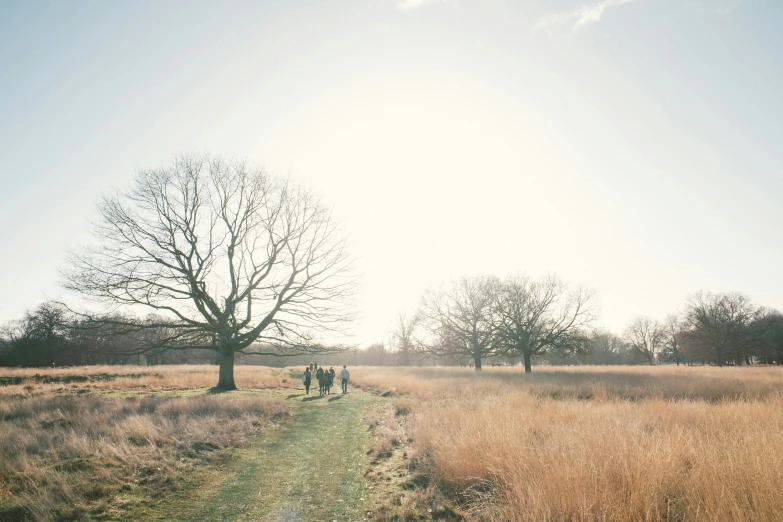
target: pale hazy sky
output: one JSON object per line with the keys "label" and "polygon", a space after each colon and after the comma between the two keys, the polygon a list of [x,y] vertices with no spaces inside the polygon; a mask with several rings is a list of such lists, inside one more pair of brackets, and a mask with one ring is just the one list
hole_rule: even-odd
{"label": "pale hazy sky", "polygon": [[65,296],[56,284],[66,249],[89,241],[88,222],[99,194],[128,184],[137,168],[167,165],[177,153],[205,151],[248,159],[307,184],[333,207],[351,236],[364,278],[359,303],[363,318],[353,327],[359,343],[385,340],[397,313],[415,308],[424,289],[458,275],[522,272],[535,276],[550,273],[597,290],[601,324],[618,331],[637,314],[661,318],[681,307],[688,295],[698,290],[746,292],[758,303],[783,309],[783,3],[779,0],[411,0],[219,2],[0,1],[0,322],[17,317],[42,299]]}

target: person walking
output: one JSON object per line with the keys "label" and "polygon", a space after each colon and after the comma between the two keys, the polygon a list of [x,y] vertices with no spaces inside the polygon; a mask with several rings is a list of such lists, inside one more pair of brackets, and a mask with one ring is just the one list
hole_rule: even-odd
{"label": "person walking", "polygon": [[341,378],[341,382],[342,392],[343,394],[347,393],[347,389],[348,383],[350,376],[350,374],[345,365],[344,365],[342,370],[340,374]]}
{"label": "person walking", "polygon": [[325,394],[325,375],[322,368],[318,368],[316,375],[319,385],[319,395],[322,396]]}
{"label": "person walking", "polygon": [[329,376],[329,388],[331,388],[334,384],[336,373],[333,367],[329,367],[331,368],[328,370]]}
{"label": "person walking", "polygon": [[309,394],[309,389],[311,384],[312,374],[309,367],[306,367],[305,370],[303,377],[303,383],[305,387],[306,393],[307,394]]}

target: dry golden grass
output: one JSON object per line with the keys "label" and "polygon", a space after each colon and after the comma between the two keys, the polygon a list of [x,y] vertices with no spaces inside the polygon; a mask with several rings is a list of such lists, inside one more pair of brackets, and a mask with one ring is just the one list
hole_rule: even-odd
{"label": "dry golden grass", "polygon": [[[201,365],[173,365],[169,366],[93,366],[50,368],[0,368],[0,395],[19,393],[19,386],[31,386],[42,391],[55,391],[59,388],[88,388],[94,390],[142,391],[147,390],[185,390],[213,387],[217,382],[217,366]],[[275,387],[286,384],[288,380],[281,370],[257,366],[235,366],[235,382],[240,389],[259,389]]]}
{"label": "dry golden grass", "polygon": [[[275,419],[287,414],[281,403],[250,393],[207,395],[205,388],[215,383],[218,374],[215,367],[180,366],[176,367],[107,367],[19,370],[0,370],[0,378],[23,377],[20,384],[0,386],[0,520],[73,520],[92,517],[114,518],[123,508],[115,501],[119,496],[142,492],[139,497],[165,493],[175,487],[195,469],[223,454],[222,450],[243,445],[251,434]],[[287,385],[283,373],[268,368],[237,367],[237,380],[240,387],[253,388]]]}
{"label": "dry golden grass", "polygon": [[353,368],[352,377],[357,384],[407,399],[396,408],[411,412],[407,420],[413,444],[429,468],[430,477],[462,505],[468,520],[778,520],[783,518],[783,386],[783,368],[548,368],[528,376],[517,369],[486,369],[480,376],[466,369],[420,368]]}

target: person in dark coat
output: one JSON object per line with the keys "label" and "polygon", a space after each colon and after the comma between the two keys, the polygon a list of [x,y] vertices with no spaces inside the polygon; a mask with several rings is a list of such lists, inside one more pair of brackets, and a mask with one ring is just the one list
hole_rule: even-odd
{"label": "person in dark coat", "polygon": [[316,377],[318,381],[319,385],[319,395],[322,396],[325,394],[326,380],[326,375],[322,368],[318,368],[316,372]]}
{"label": "person in dark coat", "polygon": [[312,380],[312,374],[308,366],[307,368],[306,366],[303,378],[303,383],[305,387],[306,391],[306,394],[309,394],[309,390]]}
{"label": "person in dark coat", "polygon": [[330,393],[331,388],[334,384],[334,381],[336,373],[333,367],[331,367],[328,371],[329,376],[328,393]]}

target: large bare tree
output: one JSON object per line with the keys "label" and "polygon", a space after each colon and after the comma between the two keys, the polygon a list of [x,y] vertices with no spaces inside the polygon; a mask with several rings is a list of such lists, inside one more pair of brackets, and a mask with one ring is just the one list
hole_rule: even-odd
{"label": "large bare tree", "polygon": [[[313,332],[338,329],[350,316],[347,304],[354,288],[345,239],[330,212],[313,195],[285,179],[279,179],[241,161],[189,156],[177,158],[170,167],[140,171],[130,189],[105,198],[98,204],[99,218],[93,229],[98,243],[70,255],[70,268],[64,273],[65,287],[105,304],[131,312],[140,308],[168,318],[160,323],[111,320],[125,329],[165,327],[169,335],[144,348],[210,348],[216,350],[220,366],[218,388],[234,390],[234,358],[236,352],[261,353],[259,345],[291,346],[296,353],[314,345]],[[94,324],[102,324],[108,319],[85,314]]]}
{"label": "large bare tree", "polygon": [[647,317],[640,317],[633,320],[625,330],[624,336],[630,346],[646,358],[650,365],[654,365],[658,354],[664,346],[666,341],[666,330],[664,325]]}
{"label": "large bare tree", "polygon": [[430,339],[422,344],[422,348],[433,355],[455,359],[469,358],[473,360],[476,371],[480,371],[483,357],[496,355],[498,347],[496,328],[493,313],[494,294],[497,289],[497,278],[489,276],[465,277],[453,281],[437,290],[429,290],[424,295],[420,312],[423,321],[430,333]]}
{"label": "large bare tree", "polygon": [[564,283],[552,275],[536,281],[524,276],[510,276],[502,282],[494,294],[495,299],[493,305],[497,329],[498,345],[503,351],[523,358],[526,374],[532,371],[531,358],[545,353],[550,350],[556,350],[565,355],[581,349],[587,341],[586,334],[595,318],[589,303],[593,294],[582,288],[571,289]]}

